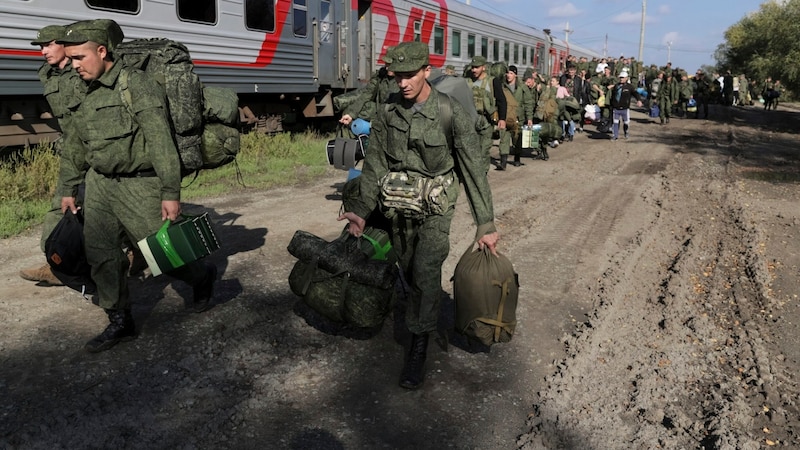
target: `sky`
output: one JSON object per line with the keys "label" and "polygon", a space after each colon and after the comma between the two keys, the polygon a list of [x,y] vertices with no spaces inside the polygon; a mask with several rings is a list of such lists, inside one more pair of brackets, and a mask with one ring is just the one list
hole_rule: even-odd
{"label": "sky", "polygon": [[[642,61],[647,64],[656,63],[659,67],[671,60],[673,67],[680,67],[692,73],[702,66],[712,66],[716,64],[713,55],[719,45],[723,43],[725,31],[750,13],[758,11],[761,0],[532,0],[456,0],[541,29],[550,28],[554,36],[605,55],[617,57],[621,55],[639,58],[639,53],[643,4],[646,3]],[[567,36],[566,29],[572,30]]]}

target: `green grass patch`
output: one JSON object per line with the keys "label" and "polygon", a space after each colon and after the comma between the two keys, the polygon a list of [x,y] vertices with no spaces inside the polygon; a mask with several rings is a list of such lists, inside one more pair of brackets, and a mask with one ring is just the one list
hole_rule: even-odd
{"label": "green grass patch", "polygon": [[[245,191],[297,184],[318,177],[326,171],[328,165],[325,155],[325,144],[332,137],[311,132],[293,134],[285,133],[270,135],[259,133],[250,133],[242,136],[241,149],[234,164],[211,170],[202,170],[194,181],[192,174],[183,180],[182,200],[187,201]],[[0,161],[0,239],[13,236],[41,224],[55,192],[59,167],[59,157],[51,143],[23,149]],[[244,186],[240,182],[239,172]]]}

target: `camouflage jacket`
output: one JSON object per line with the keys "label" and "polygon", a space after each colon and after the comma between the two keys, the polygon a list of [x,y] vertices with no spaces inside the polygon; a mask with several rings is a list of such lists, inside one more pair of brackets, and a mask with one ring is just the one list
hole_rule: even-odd
{"label": "camouflage jacket", "polygon": [[[478,226],[478,236],[496,231],[493,220],[493,208],[491,192],[488,182],[486,156],[482,149],[473,121],[458,102],[451,102],[453,111],[452,122],[454,149],[450,149],[439,118],[440,113],[438,91],[432,87],[430,96],[417,112],[412,105],[408,105],[400,95],[392,95],[386,104],[380,108],[372,124],[369,147],[360,178],[360,196],[351,203],[351,211],[360,217],[367,218],[379,203],[380,179],[389,172],[405,172],[410,175],[431,178],[455,171],[456,176],[463,185],[472,209],[473,217]],[[450,205],[455,205],[460,189],[457,183],[446,190]]]}
{"label": "camouflage jacket", "polygon": [[83,180],[87,167],[103,175],[127,174],[154,169],[161,182],[161,200],[180,200],[181,173],[179,156],[173,140],[171,129],[168,121],[165,95],[154,79],[139,70],[130,69],[128,87],[132,95],[132,105],[126,105],[117,84],[122,64],[114,64],[111,69],[89,84],[85,98],[73,115],[61,161],[59,181],[61,196],[74,196],[78,186]]}
{"label": "camouflage jacket", "polygon": [[72,111],[76,110],[86,93],[86,85],[77,73],[73,70],[71,62],[68,62],[63,69],[44,63],[38,71],[38,75],[44,87],[44,95],[50,107],[52,114],[58,121],[62,130],[67,126],[63,122],[68,119]]}

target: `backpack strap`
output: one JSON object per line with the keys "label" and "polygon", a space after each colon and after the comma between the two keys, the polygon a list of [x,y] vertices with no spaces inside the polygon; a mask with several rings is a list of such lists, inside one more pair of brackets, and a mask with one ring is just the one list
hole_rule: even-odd
{"label": "backpack strap", "polygon": [[453,108],[451,99],[447,94],[437,91],[439,95],[439,103],[440,123],[447,140],[449,148],[451,152],[454,150],[454,141],[453,118]]}
{"label": "backpack strap", "polygon": [[129,89],[129,78],[130,72],[125,66],[121,70],[117,82],[123,104],[124,103],[128,110],[135,119],[135,115],[132,108],[132,95]]}

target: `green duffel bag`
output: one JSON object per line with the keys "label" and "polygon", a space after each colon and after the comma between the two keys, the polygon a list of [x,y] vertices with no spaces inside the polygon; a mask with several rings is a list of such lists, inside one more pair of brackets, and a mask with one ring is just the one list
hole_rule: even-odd
{"label": "green duffel bag", "polygon": [[499,252],[497,258],[486,248],[472,250],[474,242],[462,256],[455,269],[453,277],[453,295],[455,303],[455,327],[457,331],[469,337],[476,339],[485,345],[510,341],[516,328],[516,311],[519,293],[518,277],[511,262]]}

